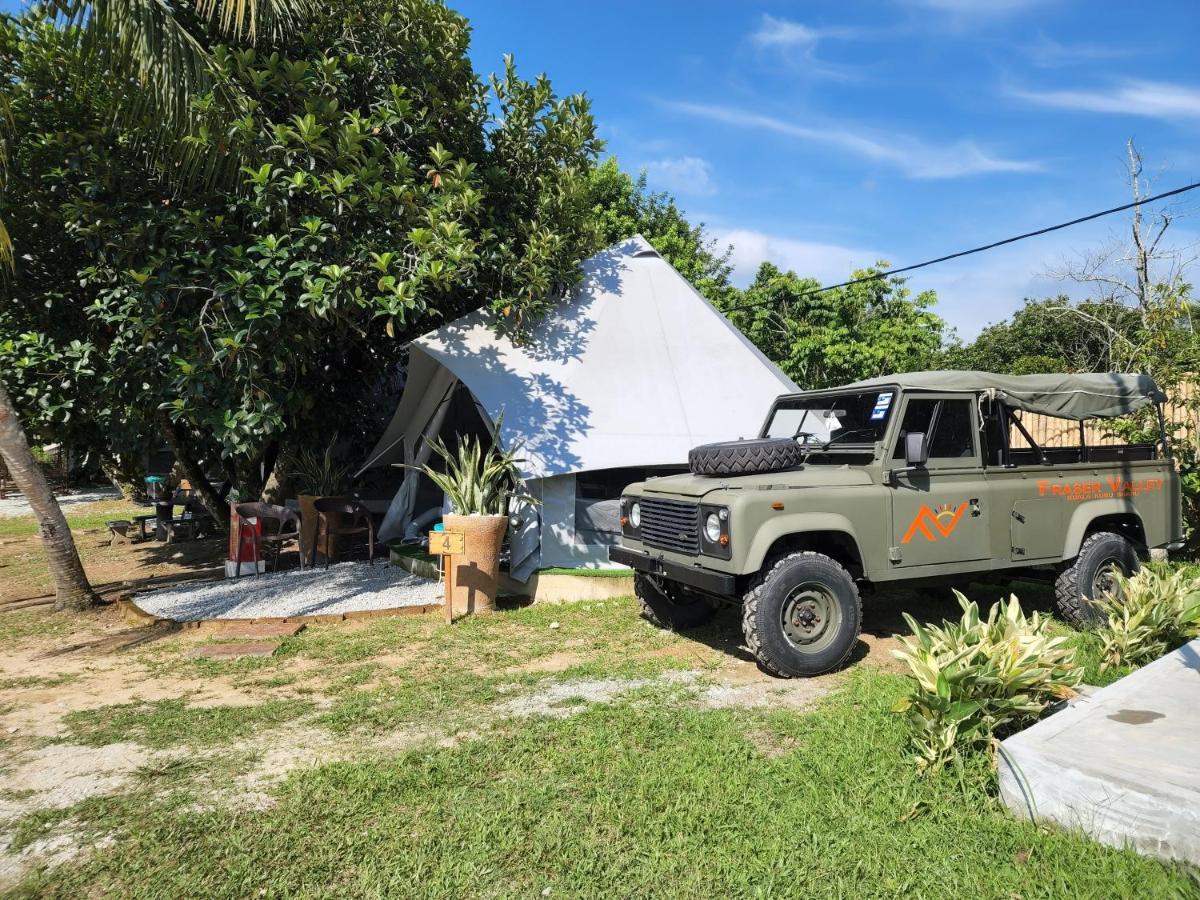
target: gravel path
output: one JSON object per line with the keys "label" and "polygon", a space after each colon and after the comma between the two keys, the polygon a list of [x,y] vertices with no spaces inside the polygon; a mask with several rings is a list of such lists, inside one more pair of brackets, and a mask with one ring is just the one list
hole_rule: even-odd
{"label": "gravel path", "polygon": [[443,598],[443,588],[438,582],[415,576],[402,569],[383,564],[372,566],[357,561],[332,565],[330,569],[294,570],[257,576],[249,575],[196,586],[163,589],[135,595],[134,602],[145,612],[179,621],[196,621],[217,618],[254,618],[328,614],[440,603]]}
{"label": "gravel path", "polygon": [[[56,498],[60,506],[66,508],[76,504],[121,499],[121,494],[117,489],[109,487],[99,487],[77,492],[56,494]],[[0,501],[0,518],[6,518],[32,516],[32,511],[26,498],[20,494],[11,494]]]}

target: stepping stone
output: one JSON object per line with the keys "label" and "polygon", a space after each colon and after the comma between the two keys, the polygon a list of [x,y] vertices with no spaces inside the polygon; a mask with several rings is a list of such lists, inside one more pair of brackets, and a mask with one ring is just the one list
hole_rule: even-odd
{"label": "stepping stone", "polygon": [[188,652],[188,656],[194,658],[227,659],[249,657],[267,657],[273,655],[278,647],[278,643],[270,642],[240,642],[236,643],[214,644],[191,648]]}
{"label": "stepping stone", "polygon": [[282,638],[296,635],[306,626],[302,623],[262,622],[222,622],[217,625],[216,633],[222,637],[234,637],[250,639]]}

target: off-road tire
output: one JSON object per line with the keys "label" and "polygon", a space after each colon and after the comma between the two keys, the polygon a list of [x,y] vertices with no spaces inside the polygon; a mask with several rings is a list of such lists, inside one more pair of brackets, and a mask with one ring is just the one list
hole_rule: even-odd
{"label": "off-road tire", "polygon": [[642,617],[657,627],[668,630],[684,630],[706,624],[715,614],[715,607],[702,599],[692,597],[680,596],[677,600],[669,587],[662,590],[647,576],[637,572],[634,577],[634,589],[640,603]]}
{"label": "off-road tire", "polygon": [[[852,577],[837,561],[823,554],[807,551],[778,556],[768,561],[754,578],[743,600],[742,621],[746,647],[764,670],[780,677],[814,676],[836,669],[844,663],[855,647],[861,628],[861,601],[858,589]],[[782,619],[783,609],[791,589],[806,582],[821,584],[829,589],[838,602],[841,620],[832,643],[818,653],[801,652],[784,634]]]}
{"label": "off-road tire", "polygon": [[803,462],[805,452],[796,441],[788,438],[731,441],[701,445],[690,450],[688,458],[689,470],[694,474],[714,476],[765,473],[795,468]]}
{"label": "off-road tire", "polygon": [[1100,623],[1102,615],[1092,602],[1095,578],[1103,566],[1115,563],[1126,576],[1140,569],[1140,561],[1134,547],[1123,535],[1102,531],[1089,535],[1084,541],[1077,556],[1059,574],[1055,583],[1056,607],[1062,618],[1071,625],[1082,628],[1090,628]]}

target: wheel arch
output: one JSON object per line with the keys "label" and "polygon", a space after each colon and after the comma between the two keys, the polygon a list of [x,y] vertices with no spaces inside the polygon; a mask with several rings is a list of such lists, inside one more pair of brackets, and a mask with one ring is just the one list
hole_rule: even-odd
{"label": "wheel arch", "polygon": [[1070,560],[1077,556],[1083,543],[1089,535],[1101,531],[1111,531],[1122,535],[1140,548],[1146,547],[1146,534],[1142,520],[1132,501],[1121,499],[1108,499],[1085,502],[1073,511],[1067,530],[1063,555],[1063,560]]}
{"label": "wheel arch", "polygon": [[803,551],[811,551],[829,556],[849,571],[853,578],[860,579],[866,576],[860,544],[849,521],[840,516],[826,515],[815,517],[807,517],[801,522],[783,522],[769,534],[757,536],[749,558],[754,571],[758,571],[772,559],[785,554]]}

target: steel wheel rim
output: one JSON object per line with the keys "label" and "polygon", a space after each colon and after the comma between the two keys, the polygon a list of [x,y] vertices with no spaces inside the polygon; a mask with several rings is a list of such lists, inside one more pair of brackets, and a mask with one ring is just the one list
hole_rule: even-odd
{"label": "steel wheel rim", "polygon": [[1107,596],[1119,597],[1120,592],[1114,576],[1118,573],[1125,574],[1123,568],[1117,559],[1111,558],[1101,563],[1092,579],[1092,599],[1097,600]]}
{"label": "steel wheel rim", "polygon": [[806,582],[795,587],[790,591],[781,608],[781,626],[784,636],[793,647],[807,653],[819,652],[832,644],[841,625],[841,607],[834,592],[825,585],[813,582]]}

